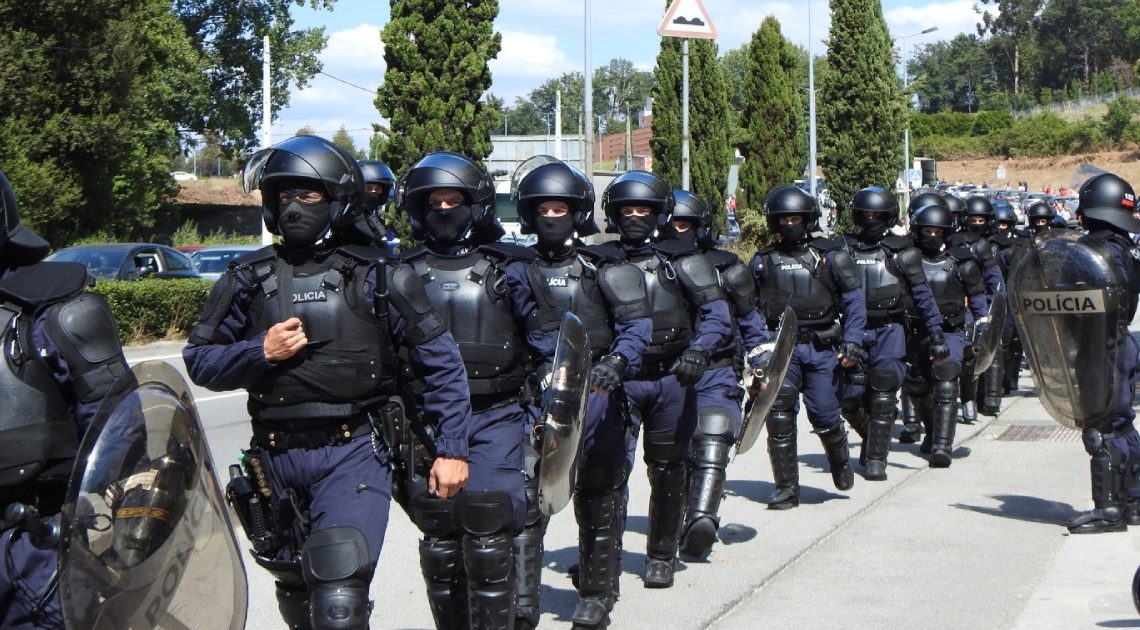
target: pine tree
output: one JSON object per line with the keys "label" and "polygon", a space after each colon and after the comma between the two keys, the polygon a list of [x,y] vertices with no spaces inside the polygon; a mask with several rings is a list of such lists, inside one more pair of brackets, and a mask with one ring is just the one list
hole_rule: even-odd
{"label": "pine tree", "polygon": [[499,0],[468,0],[462,3],[443,0],[390,0],[391,18],[380,34],[385,46],[386,72],[375,103],[380,114],[389,120],[392,134],[384,147],[382,159],[397,173],[403,172],[425,154],[440,150],[455,151],[476,160],[481,160],[491,153],[490,134],[497,120],[496,111],[481,100],[492,83],[488,63],[499,53],[502,37],[495,32],[493,22],[499,11]]}
{"label": "pine tree", "polygon": [[[690,108],[689,115],[690,137],[690,188],[714,210],[714,231],[723,231],[725,224],[724,198],[728,171],[734,155],[730,141],[731,127],[728,90],[721,65],[717,59],[718,46],[711,40],[690,40]],[[654,98],[651,147],[653,154],[653,171],[675,188],[681,187],[681,134],[682,106],[681,38],[665,37],[662,41],[655,71]]]}
{"label": "pine tree", "polygon": [[803,114],[802,100],[797,92],[796,59],[788,54],[789,44],[780,31],[780,23],[770,15],[752,37],[746,74],[744,78],[744,107],[742,115],[745,132],[741,151],[745,159],[740,172],[740,187],[737,193],[737,214],[742,226],[742,239],[754,246],[767,240],[767,226],[762,217],[762,202],[767,192],[776,185],[791,183],[803,168],[804,152],[802,140]]}
{"label": "pine tree", "polygon": [[[877,185],[892,188],[902,165],[903,98],[896,73],[892,44],[878,0],[849,0],[832,4],[832,18],[828,51],[829,70],[823,78],[817,101],[819,124],[820,161],[831,197],[841,209],[845,207],[852,195],[864,186]],[[840,230],[851,230],[850,213],[841,212]]]}

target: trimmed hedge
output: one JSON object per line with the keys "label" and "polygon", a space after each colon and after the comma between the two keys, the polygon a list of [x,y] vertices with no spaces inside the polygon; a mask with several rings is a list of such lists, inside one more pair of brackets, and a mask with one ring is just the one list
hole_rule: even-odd
{"label": "trimmed hedge", "polygon": [[205,301],[213,285],[211,281],[199,279],[144,279],[137,281],[98,280],[91,290],[106,298],[116,319],[120,341],[124,344],[137,343],[172,337],[186,337],[198,320]]}

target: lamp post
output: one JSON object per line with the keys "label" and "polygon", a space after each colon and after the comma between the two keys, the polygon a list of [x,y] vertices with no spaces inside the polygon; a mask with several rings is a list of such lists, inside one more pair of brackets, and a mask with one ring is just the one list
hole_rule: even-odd
{"label": "lamp post", "polygon": [[903,189],[903,195],[904,207],[909,207],[910,195],[910,179],[909,174],[911,169],[910,156],[909,119],[910,97],[907,93],[908,85],[907,56],[907,46],[903,40],[920,35],[927,34],[938,30],[937,25],[918,32],[896,38],[900,45],[903,77],[902,86],[906,103],[904,135]]}

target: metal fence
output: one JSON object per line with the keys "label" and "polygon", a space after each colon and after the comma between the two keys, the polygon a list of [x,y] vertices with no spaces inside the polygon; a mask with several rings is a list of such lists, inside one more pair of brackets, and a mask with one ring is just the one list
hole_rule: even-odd
{"label": "metal fence", "polygon": [[1027,109],[1013,111],[1014,118],[1023,118],[1046,112],[1059,112],[1077,110],[1106,103],[1115,99],[1122,95],[1140,99],[1140,87],[1119,91],[1115,90],[1104,94],[1085,97],[1070,101],[1037,106]]}

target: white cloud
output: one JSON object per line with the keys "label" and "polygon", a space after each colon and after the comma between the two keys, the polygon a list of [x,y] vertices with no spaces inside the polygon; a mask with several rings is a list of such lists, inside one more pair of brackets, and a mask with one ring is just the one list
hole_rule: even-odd
{"label": "white cloud", "polygon": [[354,73],[371,73],[378,78],[384,71],[383,45],[380,39],[380,26],[364,23],[350,29],[339,31],[330,34],[327,46],[320,56],[326,67]]}
{"label": "white cloud", "polygon": [[491,60],[489,64],[494,80],[498,82],[500,78],[529,78],[543,80],[556,77],[564,73],[577,69],[564,52],[558,48],[559,39],[556,35],[510,30],[500,30],[501,36],[501,49],[496,59]]}
{"label": "white cloud", "polygon": [[969,33],[976,34],[976,25],[980,20],[980,15],[973,10],[974,0],[952,0],[945,2],[932,2],[919,6],[898,7],[886,11],[884,16],[893,36],[906,35],[919,32],[933,26],[938,28],[937,32],[908,40],[918,43],[929,43],[941,40],[949,40],[961,33]]}

